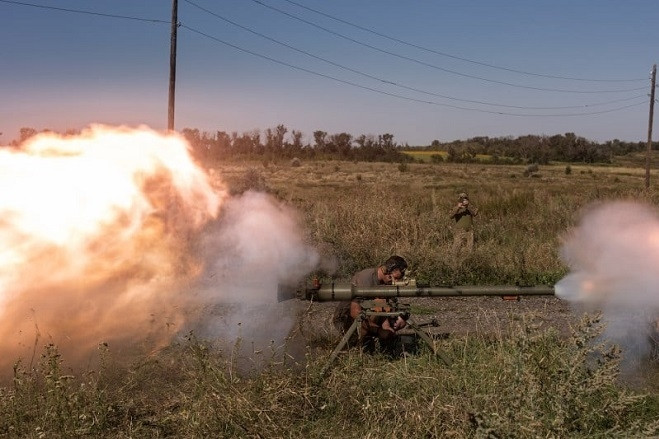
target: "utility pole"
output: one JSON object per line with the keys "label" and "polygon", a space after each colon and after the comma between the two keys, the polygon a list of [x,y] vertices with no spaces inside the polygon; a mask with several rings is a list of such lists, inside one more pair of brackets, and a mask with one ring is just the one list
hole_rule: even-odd
{"label": "utility pole", "polygon": [[651,73],[651,83],[650,100],[649,115],[648,136],[646,158],[646,164],[645,187],[648,190],[650,186],[650,160],[652,145],[653,112],[654,106],[655,94],[656,72],[656,64],[654,64]]}
{"label": "utility pole", "polygon": [[172,0],[172,13],[171,32],[170,55],[170,65],[169,88],[168,113],[168,130],[173,132],[174,128],[175,102],[175,91],[176,69],[176,52],[178,20],[177,18],[178,4],[178,0]]}

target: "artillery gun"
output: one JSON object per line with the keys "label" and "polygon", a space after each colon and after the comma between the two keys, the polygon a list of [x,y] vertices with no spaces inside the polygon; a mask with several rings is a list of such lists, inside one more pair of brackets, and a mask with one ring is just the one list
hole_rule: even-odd
{"label": "artillery gun", "polygon": [[[488,286],[428,286],[418,285],[414,279],[404,279],[393,284],[370,287],[358,287],[347,282],[334,282],[322,283],[315,278],[311,283],[292,287],[279,286],[278,295],[280,301],[295,298],[302,300],[323,302],[334,301],[340,302],[358,300],[362,308],[361,312],[346,332],[332,353],[322,372],[323,374],[350,340],[364,320],[374,316],[389,318],[403,317],[411,331],[428,345],[432,351],[436,355],[448,366],[450,362],[439,350],[430,333],[423,329],[429,325],[415,323],[411,316],[411,305],[407,303],[400,303],[398,298],[430,297],[434,298],[449,297],[495,296],[507,300],[519,300],[524,296],[555,296],[554,286],[536,286],[502,285]],[[436,322],[430,324],[435,326]]]}

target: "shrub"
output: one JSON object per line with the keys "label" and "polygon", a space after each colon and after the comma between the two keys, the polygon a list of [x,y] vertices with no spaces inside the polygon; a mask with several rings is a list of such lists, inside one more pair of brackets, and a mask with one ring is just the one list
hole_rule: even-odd
{"label": "shrub", "polygon": [[245,192],[249,190],[264,192],[268,191],[268,187],[264,176],[258,169],[254,168],[248,168],[245,172],[242,177],[238,182],[232,189],[232,193],[241,193]]}
{"label": "shrub", "polygon": [[525,177],[531,176],[533,173],[538,172],[539,168],[538,164],[536,163],[534,163],[527,166],[524,171],[523,174]]}

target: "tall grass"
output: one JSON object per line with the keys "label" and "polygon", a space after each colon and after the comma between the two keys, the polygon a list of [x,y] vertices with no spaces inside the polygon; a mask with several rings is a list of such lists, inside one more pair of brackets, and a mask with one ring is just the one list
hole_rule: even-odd
{"label": "tall grass", "polygon": [[382,437],[462,438],[467,437],[645,437],[659,433],[659,398],[626,390],[617,385],[620,355],[616,347],[595,342],[603,327],[596,316],[585,316],[569,339],[558,337],[554,331],[539,331],[531,314],[495,334],[469,336],[442,341],[441,348],[453,361],[447,368],[427,349],[417,356],[394,359],[348,351],[325,378],[320,376],[324,358],[315,357],[299,368],[280,368],[276,363],[256,374],[239,374],[230,356],[193,337],[119,373],[110,373],[111,364],[101,364],[99,371],[64,376],[62,360],[53,346],[45,348],[40,366],[28,371],[17,367],[13,386],[4,388],[0,400],[0,434],[12,437],[253,437],[265,438],[297,437],[322,438],[338,435],[347,438]]}
{"label": "tall grass", "polygon": [[[232,353],[215,348],[213,342],[190,336],[161,351],[127,364],[112,358],[106,346],[99,347],[99,366],[92,370],[70,370],[54,345],[46,346],[36,365],[17,363],[11,380],[0,387],[0,437],[158,438],[165,437],[274,438],[358,438],[649,437],[659,434],[659,394],[647,394],[624,385],[619,378],[620,351],[599,338],[603,327],[597,316],[586,316],[567,338],[552,330],[539,330],[537,315],[518,315],[508,327],[489,326],[479,333],[441,340],[440,347],[453,363],[448,368],[426,349],[416,356],[394,359],[348,351],[341,355],[325,378],[320,375],[337,338],[326,333],[311,341],[304,364],[283,364],[272,355],[261,370],[243,371]],[[574,166],[568,175],[562,167],[540,167],[533,177],[524,177],[524,167],[440,164],[411,164],[402,170],[395,164],[335,162],[303,163],[299,166],[268,164],[223,165],[212,174],[226,179],[234,194],[250,189],[266,191],[301,210],[308,240],[336,265],[336,270],[319,274],[345,278],[360,268],[376,265],[394,252],[407,258],[416,277],[425,282],[461,284],[554,283],[567,272],[558,255],[561,237],[578,219],[579,210],[593,201],[628,198],[659,204],[656,182],[648,192],[643,187],[643,174],[627,169]],[[451,230],[450,211],[461,191],[467,191],[481,212],[476,221],[476,248],[458,265],[450,264]]]}
{"label": "tall grass", "polygon": [[[632,185],[643,181],[628,176],[629,184],[602,184],[582,175],[566,177],[561,169],[541,170],[543,178],[524,178],[522,167],[497,167],[487,168],[463,165],[429,165],[411,164],[408,171],[400,172],[392,165],[342,163],[340,175],[331,169],[305,169],[305,165],[290,172],[295,174],[282,181],[274,172],[267,180],[276,193],[295,204],[306,214],[306,223],[312,240],[317,244],[327,245],[339,262],[339,271],[333,275],[346,277],[359,268],[376,264],[394,252],[405,256],[411,263],[417,277],[432,283],[554,283],[566,273],[558,256],[561,236],[578,218],[579,210],[590,202],[606,198],[639,197],[642,191]],[[480,212],[476,220],[476,246],[473,254],[456,267],[450,264],[451,256],[452,225],[449,214],[460,191],[467,191]],[[350,179],[352,173],[360,175],[362,179]],[[323,184],[313,184],[314,179],[322,180]]]}

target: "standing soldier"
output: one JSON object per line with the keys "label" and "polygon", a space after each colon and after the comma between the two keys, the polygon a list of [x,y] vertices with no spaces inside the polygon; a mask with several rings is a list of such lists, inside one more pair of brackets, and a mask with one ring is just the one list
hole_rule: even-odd
{"label": "standing soldier", "polygon": [[473,251],[474,240],[473,217],[477,216],[478,212],[477,208],[469,204],[469,199],[467,193],[459,193],[459,202],[452,212],[450,217],[456,221],[454,229],[454,239],[452,249],[456,264],[457,263],[461,247],[464,245],[467,255]]}

